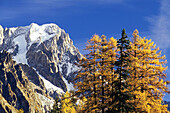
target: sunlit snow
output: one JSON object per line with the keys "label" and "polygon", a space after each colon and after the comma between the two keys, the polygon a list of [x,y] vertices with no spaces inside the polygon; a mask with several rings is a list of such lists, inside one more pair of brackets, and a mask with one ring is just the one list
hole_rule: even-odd
{"label": "sunlit snow", "polygon": [[26,53],[27,52],[26,49],[27,43],[25,39],[24,35],[21,35],[17,37],[14,39],[15,44],[17,44],[19,46],[17,55],[12,57],[14,58],[14,60],[18,63],[22,63],[27,64]]}
{"label": "sunlit snow", "polygon": [[[10,36],[14,37],[14,39],[13,41],[15,45],[18,45],[18,53],[13,57],[16,62],[19,63],[27,64],[26,53],[27,53],[27,49],[29,49],[30,48],[26,46],[28,45],[31,45],[36,42],[36,43],[39,42],[39,44],[45,41],[51,39],[49,38],[56,36],[58,37],[62,34],[60,33],[65,31],[64,30],[60,28],[55,24],[45,24],[40,26],[34,23],[33,23],[29,26],[22,27],[10,28],[9,36],[12,37]],[[8,52],[12,52],[14,51],[13,49],[9,49]],[[29,42],[28,39],[27,40],[26,42],[26,38],[28,38],[29,38]]]}
{"label": "sunlit snow", "polygon": [[[43,41],[48,40],[52,37],[56,35],[60,35],[59,36],[61,35],[61,30],[57,25],[53,24],[45,24],[41,26],[38,25],[34,23],[33,22],[30,26],[30,39],[32,43],[38,40],[41,42],[45,42]],[[51,30],[52,29],[54,30]]]}
{"label": "sunlit snow", "polygon": [[50,82],[44,78],[44,77],[39,74],[40,78],[42,79],[47,90],[49,91],[54,90],[52,91],[57,91],[58,94],[63,94],[64,92],[62,89],[54,85]]}

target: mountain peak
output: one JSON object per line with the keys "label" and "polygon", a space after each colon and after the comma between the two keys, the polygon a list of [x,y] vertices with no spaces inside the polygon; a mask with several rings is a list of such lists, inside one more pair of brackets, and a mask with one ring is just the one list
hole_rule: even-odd
{"label": "mountain peak", "polygon": [[[73,41],[72,41],[67,33],[57,25],[52,23],[48,24],[39,25],[35,23],[33,23],[27,26],[25,26],[12,28],[8,28],[1,33],[0,38],[1,39],[3,39],[1,44],[0,45],[0,50],[5,50],[12,54],[12,58],[17,62],[15,63],[20,63],[28,66],[34,68],[34,69],[40,76],[49,81],[44,83],[52,83],[51,87],[53,85],[60,88],[64,91],[73,89],[72,84],[66,80],[72,80],[75,75],[74,73],[76,72],[78,68],[75,64],[82,56],[78,50],[73,44]],[[49,85],[44,85],[47,86]],[[56,89],[58,88],[53,88]]]}
{"label": "mountain peak", "polygon": [[[57,37],[55,38],[59,39],[59,37],[64,37],[60,35],[66,34],[65,31],[60,28],[55,24],[47,24],[41,25],[41,26],[35,23],[33,23],[28,26],[17,27],[13,28],[7,28],[4,33],[3,27],[1,30],[0,28],[0,43],[1,49],[5,49],[6,50],[14,55],[14,60],[18,61],[16,62],[18,63],[22,63],[27,64],[26,55],[27,51],[31,45],[35,43],[39,43],[39,45],[44,42],[44,41],[49,40],[53,37]],[[6,47],[3,47],[4,46]]]}
{"label": "mountain peak", "polygon": [[32,32],[36,32],[42,34],[46,34],[50,35],[53,34],[57,34],[62,31],[63,32],[65,31],[63,30],[62,29],[58,27],[58,25],[51,23],[52,24],[47,24],[39,25],[35,23],[34,23],[30,24],[29,28],[30,26],[30,31]]}
{"label": "mountain peak", "polygon": [[[56,96],[60,96],[68,90],[74,90],[73,85],[70,81],[75,77],[75,73],[79,68],[75,65],[82,56],[76,47],[74,46],[72,41],[67,33],[57,25],[52,23],[48,24],[39,25],[35,23],[33,23],[27,26],[9,28],[5,28],[5,30],[0,26],[0,51],[4,50],[3,54],[10,56],[12,63],[16,63],[14,64],[23,68],[17,72],[19,73],[22,72],[28,79],[30,84],[34,84],[36,88],[37,93],[35,94],[36,96],[38,92],[38,96],[42,103],[37,102],[43,107],[44,106],[44,111],[49,111],[45,109],[45,105],[46,107],[51,106]],[[45,91],[52,99],[47,99],[41,91]],[[5,59],[0,59],[0,61],[6,60],[9,57],[5,57]],[[29,111],[25,107],[24,110]],[[0,79],[3,75],[0,75]],[[13,62],[13,60],[16,61],[17,62]],[[15,81],[18,82],[20,81]]]}

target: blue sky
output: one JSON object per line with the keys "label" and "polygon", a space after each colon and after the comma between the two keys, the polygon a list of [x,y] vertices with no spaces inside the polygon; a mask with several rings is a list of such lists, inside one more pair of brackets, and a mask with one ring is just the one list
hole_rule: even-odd
{"label": "blue sky", "polygon": [[[170,25],[170,0],[0,0],[0,23],[4,28],[7,27],[25,26],[30,24],[34,22],[38,24],[54,23],[58,25],[68,33],[69,33],[70,37],[73,41],[75,46],[78,47],[81,52],[84,53],[83,49],[85,48],[85,44],[88,39],[95,33],[100,35],[104,34],[109,38],[112,36],[119,39],[122,29],[125,28],[128,35],[130,37],[132,36],[132,32],[136,29],[138,29],[141,37],[151,38],[163,51],[163,54],[167,55],[167,60],[170,62],[170,41],[169,37]],[[170,70],[167,70],[168,80],[170,80]],[[170,96],[166,94],[165,99],[170,101]],[[170,63],[167,64],[170,66]]]}

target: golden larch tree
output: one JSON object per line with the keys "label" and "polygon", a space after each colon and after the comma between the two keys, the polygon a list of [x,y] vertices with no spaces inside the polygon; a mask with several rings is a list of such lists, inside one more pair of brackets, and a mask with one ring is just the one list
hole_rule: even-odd
{"label": "golden larch tree", "polygon": [[94,35],[88,42],[87,47],[86,45],[86,50],[90,51],[89,52],[84,58],[80,59],[79,65],[80,69],[77,76],[75,78],[75,83],[74,85],[77,90],[75,94],[81,99],[85,97],[87,98],[86,107],[85,105],[84,112],[94,112],[99,111],[100,107],[99,108],[99,103],[100,99],[98,95],[100,94],[100,90],[99,88],[100,84],[99,79],[99,73],[97,68],[99,55],[99,43],[101,43],[101,39],[98,35]]}
{"label": "golden larch tree", "polygon": [[152,41],[145,38],[146,37],[143,38],[139,37],[138,31],[136,29],[133,34],[133,38],[130,44],[131,48],[131,49],[128,50],[130,54],[129,58],[131,62],[128,68],[129,72],[130,72],[130,76],[127,81],[129,83],[130,87],[128,87],[130,92],[131,90],[134,99],[129,101],[133,103],[134,112],[141,112],[154,113],[152,112],[159,113],[164,113],[168,112],[167,109],[167,105],[162,105],[162,101],[163,93],[165,92],[169,92],[168,89],[167,85],[169,82],[165,80],[166,76],[165,71],[167,68],[165,67],[166,59],[165,61],[165,56],[161,56],[161,51],[159,51],[159,48],[156,48],[156,44]]}
{"label": "golden larch tree", "polygon": [[62,96],[61,103],[61,112],[64,113],[76,113],[76,111],[74,107],[72,102],[71,101],[70,97],[71,97],[70,93],[67,91],[63,97]]}

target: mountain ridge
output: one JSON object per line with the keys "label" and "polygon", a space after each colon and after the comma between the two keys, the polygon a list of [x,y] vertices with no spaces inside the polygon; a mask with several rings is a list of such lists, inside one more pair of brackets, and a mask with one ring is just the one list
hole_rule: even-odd
{"label": "mountain ridge", "polygon": [[[69,36],[64,30],[60,28],[55,24],[44,24],[40,26],[40,25],[33,23],[28,26],[11,28],[7,28],[3,29],[4,28],[0,27],[0,51],[5,50],[11,54],[12,58],[22,69],[23,73],[27,76],[29,81],[41,89],[40,90],[36,89],[36,93],[38,92],[42,95],[49,95],[49,97],[54,98],[50,100],[54,100],[56,96],[61,96],[65,91],[70,90],[74,90],[73,85],[73,84],[69,81],[74,79],[75,73],[78,69],[79,68],[75,65],[82,56],[78,49],[73,45],[73,41],[71,40]],[[44,107],[42,111],[48,111],[48,107]],[[42,94],[41,90],[46,90],[46,93]],[[46,106],[44,103],[42,106]],[[50,106],[52,105],[47,105]]]}

